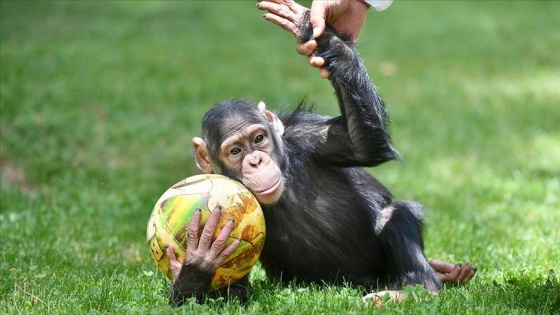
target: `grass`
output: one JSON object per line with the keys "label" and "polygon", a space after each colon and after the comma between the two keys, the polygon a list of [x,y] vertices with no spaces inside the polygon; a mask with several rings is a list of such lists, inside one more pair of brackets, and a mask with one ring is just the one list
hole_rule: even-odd
{"label": "grass", "polygon": [[406,158],[406,163],[391,163],[372,170],[400,199],[417,199],[427,206],[426,254],[430,257],[459,262],[468,260],[480,268],[475,281],[463,287],[449,288],[440,295],[421,302],[406,301],[374,310],[355,304],[364,292],[352,288],[301,286],[284,288],[265,279],[261,268],[254,268],[252,297],[248,305],[211,303],[172,309],[167,305],[167,283],[150,261],[145,241],[145,229],[153,204],[165,189],[180,179],[197,173],[191,155],[190,138],[198,134],[201,116],[212,104],[224,98],[241,97],[256,101],[263,99],[273,108],[285,109],[307,96],[322,113],[336,114],[337,107],[329,85],[294,51],[294,40],[261,18],[252,1],[115,2],[73,1],[51,2],[1,1],[0,8],[1,209],[0,228],[3,246],[0,256],[0,314],[33,313],[131,313],[302,314],[323,313],[546,314],[560,311],[560,163],[560,130],[558,106],[560,98],[560,33],[555,28],[560,4],[554,1],[396,1],[387,12],[371,13],[358,47],[390,110],[395,145]]}

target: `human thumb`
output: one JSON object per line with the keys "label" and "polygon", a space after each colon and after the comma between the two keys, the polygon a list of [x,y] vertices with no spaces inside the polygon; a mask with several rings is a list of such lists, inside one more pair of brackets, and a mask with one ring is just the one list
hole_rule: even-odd
{"label": "human thumb", "polygon": [[310,22],[313,28],[313,35],[315,38],[320,37],[323,33],[325,29],[326,8],[324,6],[320,1],[313,1],[310,12]]}

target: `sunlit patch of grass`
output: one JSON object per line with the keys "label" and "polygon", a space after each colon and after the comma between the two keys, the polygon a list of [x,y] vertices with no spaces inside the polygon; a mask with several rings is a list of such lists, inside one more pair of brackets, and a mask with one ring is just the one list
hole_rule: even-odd
{"label": "sunlit patch of grass", "polygon": [[43,1],[1,1],[0,6],[0,231],[3,247],[0,256],[0,313],[13,314],[155,313],[264,314],[370,313],[443,314],[538,314],[559,312],[560,211],[560,126],[558,122],[560,37],[553,30],[560,7],[556,1],[471,2],[467,1],[396,1],[387,12],[371,13],[358,45],[366,64],[390,111],[394,144],[406,157],[403,163],[392,163],[370,170],[401,199],[416,199],[426,206],[426,256],[458,262],[470,261],[480,269],[474,282],[462,287],[449,287],[439,295],[369,310],[358,302],[366,292],[358,288],[306,285],[285,287],[267,279],[259,265],[252,272],[252,286],[248,305],[210,301],[204,305],[190,303],[176,310],[167,305],[167,280],[158,272],[149,257],[145,242],[146,221],[158,196],[174,182],[197,172],[191,157],[190,139],[199,133],[201,115],[218,100],[235,97],[265,101],[271,109],[291,109],[304,97],[323,114],[337,114],[338,108],[329,84],[294,51],[294,39],[261,18],[253,3],[244,1],[131,2]]}

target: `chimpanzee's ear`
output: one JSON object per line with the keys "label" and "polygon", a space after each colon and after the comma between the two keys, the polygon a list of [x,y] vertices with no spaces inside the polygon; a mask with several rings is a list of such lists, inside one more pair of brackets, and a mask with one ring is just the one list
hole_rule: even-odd
{"label": "chimpanzee's ear", "polygon": [[208,151],[206,142],[202,138],[196,137],[192,139],[195,150],[195,159],[197,167],[204,173],[209,174],[212,172],[212,161]]}
{"label": "chimpanzee's ear", "polygon": [[283,124],[280,120],[277,115],[270,111],[266,109],[266,104],[262,101],[261,100],[258,104],[258,110],[265,116],[272,126],[275,132],[280,136],[282,136],[284,132],[284,128]]}

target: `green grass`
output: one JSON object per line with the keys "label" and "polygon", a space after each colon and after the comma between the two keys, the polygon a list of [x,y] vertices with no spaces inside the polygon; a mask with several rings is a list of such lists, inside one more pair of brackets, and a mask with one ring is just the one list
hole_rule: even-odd
{"label": "green grass", "polygon": [[198,134],[202,114],[218,100],[235,97],[266,101],[272,108],[286,109],[306,96],[322,113],[335,114],[337,109],[330,86],[294,50],[294,39],[262,19],[253,1],[113,2],[106,1],[20,2],[1,1],[0,14],[1,204],[0,313],[207,313],[300,314],[323,313],[543,314],[560,312],[560,32],[556,26],[560,3],[553,1],[396,1],[387,12],[371,13],[358,47],[392,114],[394,143],[407,160],[403,163],[391,163],[372,170],[401,199],[417,199],[427,206],[426,252],[429,257],[459,262],[468,260],[480,268],[474,282],[420,302],[407,301],[372,310],[356,304],[363,292],[350,288],[282,287],[265,279],[262,270],[254,268],[252,297],[248,305],[211,303],[172,309],[167,305],[167,283],[150,261],[144,236],[148,217],[160,194],[178,180],[197,173],[191,155],[190,138]]}

